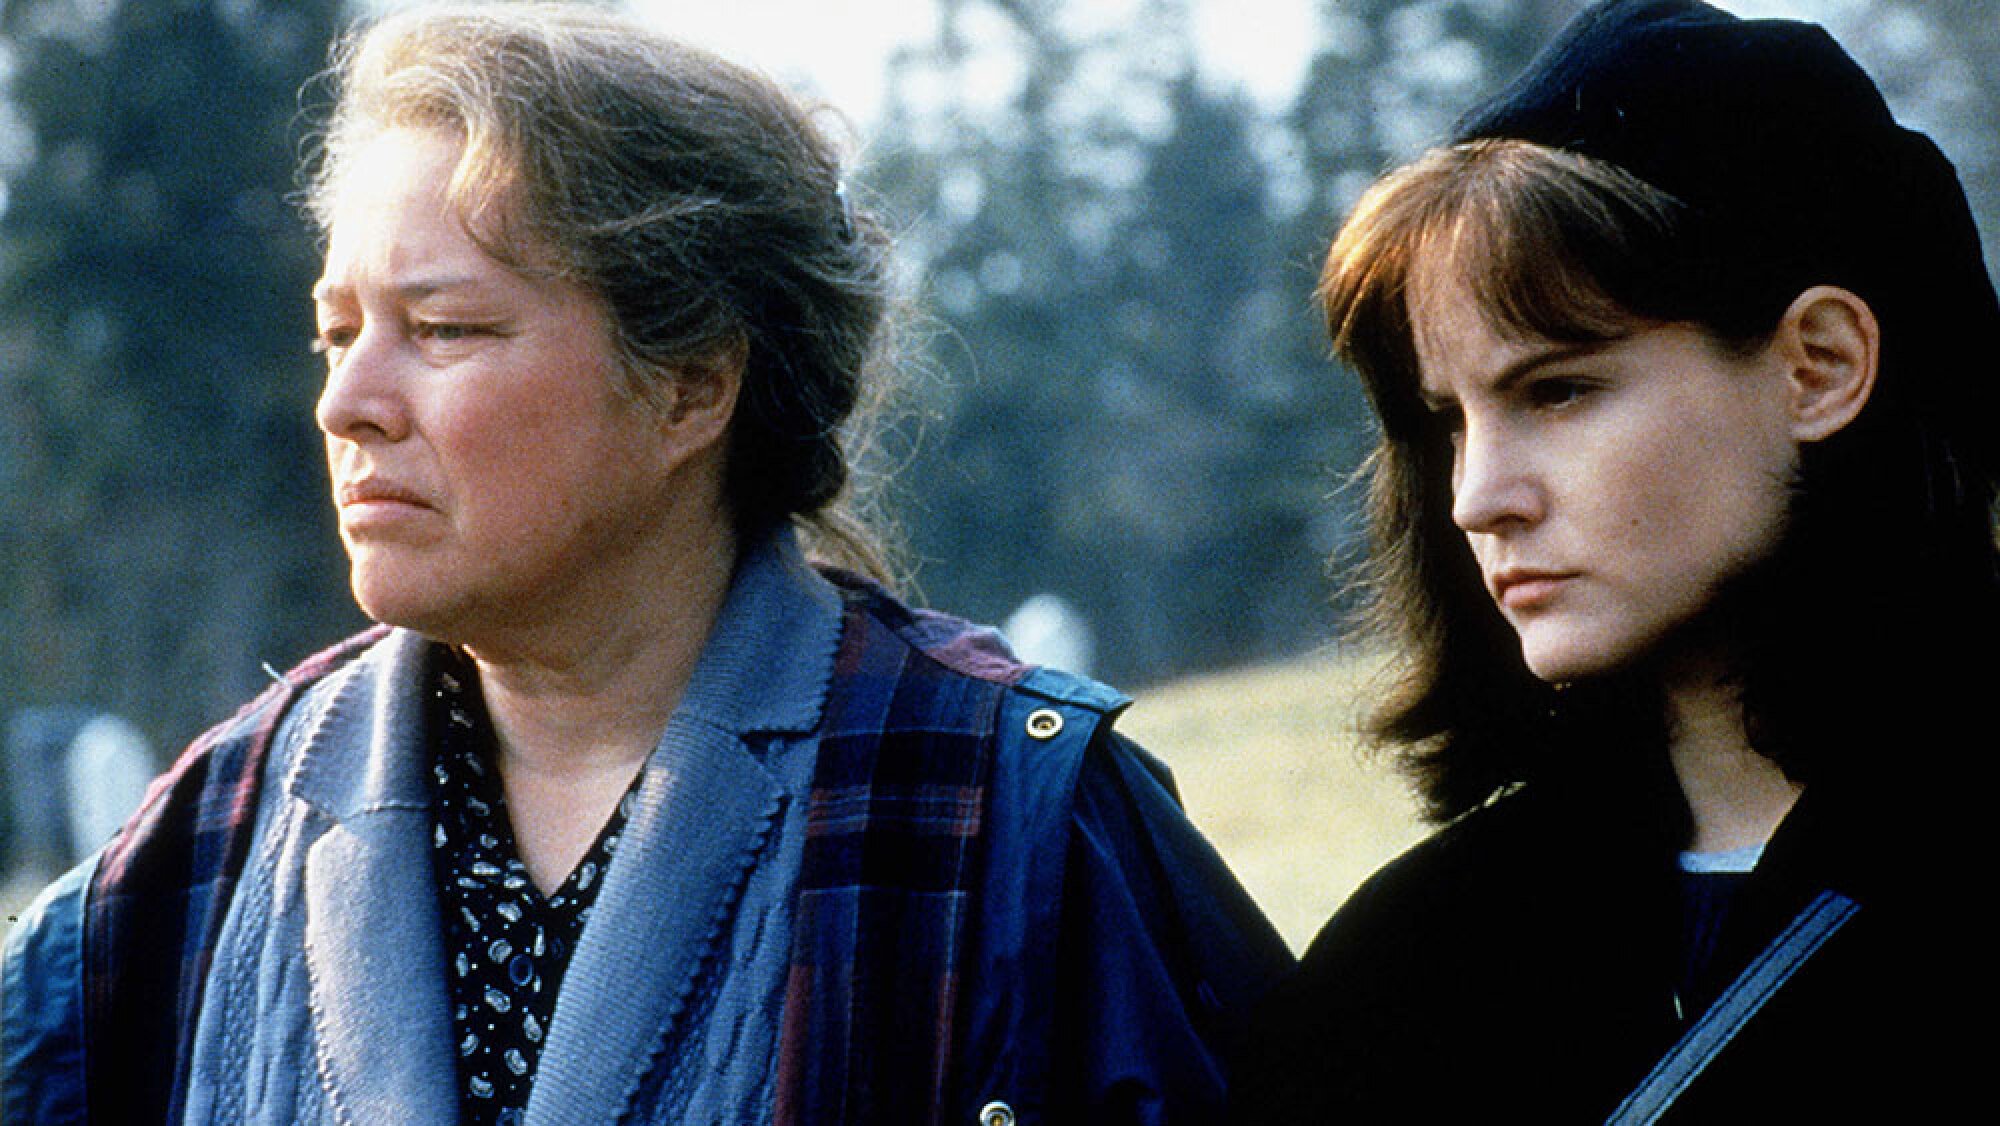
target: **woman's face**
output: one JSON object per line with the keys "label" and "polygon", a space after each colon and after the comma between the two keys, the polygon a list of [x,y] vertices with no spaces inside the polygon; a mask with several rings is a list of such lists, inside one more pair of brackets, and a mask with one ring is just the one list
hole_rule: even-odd
{"label": "woman's face", "polygon": [[[505,266],[474,243],[444,193],[460,152],[456,140],[438,132],[398,129],[381,134],[354,153],[337,189],[323,276],[313,290],[328,375],[315,415],[325,439],[341,536],[350,556],[352,589],[365,612],[377,619],[465,643],[567,617],[611,612],[644,581],[690,509],[684,450],[668,440],[659,414],[631,405],[615,391],[618,370],[606,308],[591,293],[564,281],[528,277]],[[713,497],[695,497],[693,511],[718,509]]]}
{"label": "woman's face", "polygon": [[1787,423],[1785,370],[1769,352],[1733,356],[1702,330],[1680,325],[1640,326],[1625,338],[1582,348],[1497,331],[1460,279],[1418,285],[1412,308],[1423,395],[1453,434],[1453,518],[1472,548],[1489,593],[1520,638],[1527,666],[1541,679],[1557,683],[1617,670],[1687,638],[1726,582],[1772,552],[1781,534],[1798,449]]}

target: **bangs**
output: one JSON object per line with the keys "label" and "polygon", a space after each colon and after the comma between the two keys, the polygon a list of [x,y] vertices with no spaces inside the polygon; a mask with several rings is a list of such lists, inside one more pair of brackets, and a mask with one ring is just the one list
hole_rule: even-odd
{"label": "bangs", "polygon": [[1419,374],[1408,305],[1420,277],[1460,279],[1497,331],[1573,344],[1600,342],[1628,334],[1637,324],[1692,318],[1696,279],[1703,273],[1681,236],[1680,205],[1673,199],[1611,164],[1526,142],[1493,139],[1438,149],[1383,179],[1363,197],[1330,251],[1317,291],[1335,353],[1359,374],[1389,437],[1412,436],[1425,417],[1417,393]]}

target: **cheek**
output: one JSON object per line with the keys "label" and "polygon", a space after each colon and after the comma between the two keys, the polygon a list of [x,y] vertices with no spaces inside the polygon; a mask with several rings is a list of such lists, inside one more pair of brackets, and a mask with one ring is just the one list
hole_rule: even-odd
{"label": "cheek", "polygon": [[558,384],[512,376],[467,384],[462,392],[438,404],[430,436],[433,444],[457,462],[458,473],[470,476],[462,483],[474,487],[500,479],[517,479],[555,468],[563,452],[574,447],[578,407]]}
{"label": "cheek", "polygon": [[1627,514],[1639,547],[1648,545],[1680,574],[1663,576],[1669,580],[1678,577],[1707,589],[1741,572],[1774,551],[1786,519],[1789,472],[1788,452],[1738,430],[1716,433],[1677,444],[1634,481],[1634,489],[1643,499],[1641,506]]}
{"label": "cheek", "polygon": [[1706,491],[1699,482],[1698,459],[1671,435],[1656,433],[1614,435],[1600,445],[1589,462],[1560,475],[1571,498],[1593,511],[1595,528],[1616,548],[1656,550],[1670,545],[1691,527],[1705,523]]}

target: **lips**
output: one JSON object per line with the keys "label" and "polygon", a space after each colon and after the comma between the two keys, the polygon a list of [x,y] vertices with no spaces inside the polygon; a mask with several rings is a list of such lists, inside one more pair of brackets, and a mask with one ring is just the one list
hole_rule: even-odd
{"label": "lips", "polygon": [[1493,574],[1488,582],[1495,601],[1504,608],[1519,610],[1531,609],[1552,599],[1564,583],[1575,577],[1575,573],[1522,567],[1509,567]]}
{"label": "lips", "polygon": [[387,478],[367,477],[340,483],[334,490],[334,503],[340,512],[340,533],[351,544],[357,540],[401,539],[416,533],[438,514],[438,508],[421,492]]}
{"label": "lips", "polygon": [[382,478],[364,478],[341,483],[334,491],[334,498],[341,508],[351,508],[360,504],[411,504],[417,508],[430,508],[430,503],[418,492]]}

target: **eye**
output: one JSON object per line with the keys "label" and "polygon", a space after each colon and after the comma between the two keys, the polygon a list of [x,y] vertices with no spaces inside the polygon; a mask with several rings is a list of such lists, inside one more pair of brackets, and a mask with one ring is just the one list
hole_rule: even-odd
{"label": "eye", "polygon": [[1570,406],[1588,395],[1595,388],[1586,381],[1575,377],[1556,376],[1535,380],[1527,385],[1524,393],[1528,402],[1538,408],[1558,409]]}
{"label": "eye", "polygon": [[1432,434],[1449,438],[1455,442],[1465,429],[1463,408],[1456,401],[1427,399],[1424,403],[1426,424]]}
{"label": "eye", "polygon": [[417,340],[445,343],[455,343],[489,333],[488,326],[463,322],[441,321],[417,321],[411,331]]}
{"label": "eye", "polygon": [[322,328],[309,344],[313,353],[327,356],[330,362],[338,359],[340,353],[352,345],[357,333],[353,327],[341,324],[332,324]]}

